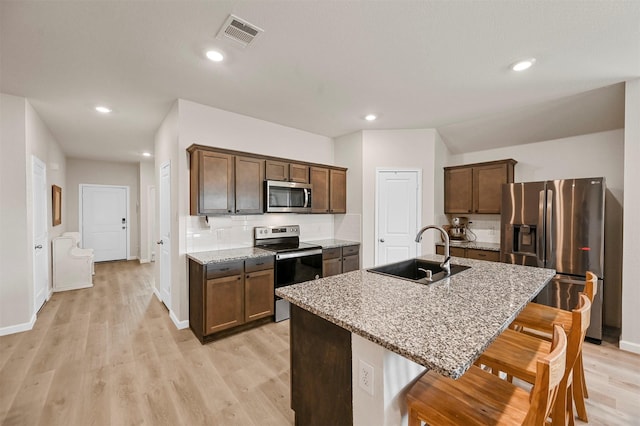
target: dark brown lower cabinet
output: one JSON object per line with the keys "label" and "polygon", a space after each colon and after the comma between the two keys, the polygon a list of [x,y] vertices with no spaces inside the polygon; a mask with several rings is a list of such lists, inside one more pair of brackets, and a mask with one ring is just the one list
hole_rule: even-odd
{"label": "dark brown lower cabinet", "polygon": [[291,372],[291,407],[295,413],[295,425],[353,425],[352,378],[352,352],[350,332],[299,307],[291,304],[290,329]]}
{"label": "dark brown lower cabinet", "polygon": [[359,245],[353,245],[341,247],[331,248],[323,250],[323,277],[327,277],[360,269],[359,256]]}
{"label": "dark brown lower cabinet", "polygon": [[203,343],[233,332],[243,330],[270,320],[274,313],[274,257],[261,258],[203,265],[189,259],[189,316],[190,328],[199,340]]}

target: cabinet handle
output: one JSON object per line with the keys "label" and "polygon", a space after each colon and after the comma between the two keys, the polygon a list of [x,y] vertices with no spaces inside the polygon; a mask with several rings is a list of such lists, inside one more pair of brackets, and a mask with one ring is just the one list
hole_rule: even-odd
{"label": "cabinet handle", "polygon": [[250,278],[250,275],[246,275],[246,278]]}
{"label": "cabinet handle", "polygon": [[232,213],[232,210],[228,210],[228,213]]}
{"label": "cabinet handle", "polygon": [[241,278],[243,277],[239,276],[238,275],[237,280],[241,280]]}

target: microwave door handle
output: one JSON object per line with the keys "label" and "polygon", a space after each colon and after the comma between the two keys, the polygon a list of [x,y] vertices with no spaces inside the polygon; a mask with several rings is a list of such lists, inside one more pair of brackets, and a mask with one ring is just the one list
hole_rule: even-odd
{"label": "microwave door handle", "polygon": [[309,207],[309,191],[311,191],[307,188],[304,188],[304,206],[305,208]]}

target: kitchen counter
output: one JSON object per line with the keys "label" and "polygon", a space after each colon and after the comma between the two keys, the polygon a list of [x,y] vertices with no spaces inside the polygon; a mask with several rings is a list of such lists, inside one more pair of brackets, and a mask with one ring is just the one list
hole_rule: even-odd
{"label": "kitchen counter", "polygon": [[[474,249],[491,251],[500,252],[500,244],[498,243],[485,242],[473,241],[462,241],[450,240],[450,247],[458,247]],[[444,242],[438,241],[435,245],[444,246]]]}
{"label": "kitchen counter", "polygon": [[[361,270],[277,289],[276,294],[297,306],[352,333],[360,336],[427,368],[449,377],[458,378],[469,368],[482,352],[512,321],[523,308],[554,276],[555,270],[459,258],[453,258],[451,263],[470,266],[471,268],[433,284],[424,285]],[[441,261],[443,257],[438,255],[425,255],[423,259]]]}
{"label": "kitchen counter", "polygon": [[336,239],[325,239],[321,240],[305,241],[307,243],[319,245],[324,249],[336,248],[340,247],[356,245],[360,245],[359,242],[344,240]]}
{"label": "kitchen counter", "polygon": [[274,253],[269,251],[253,247],[247,247],[245,248],[240,248],[206,251],[202,252],[188,253],[187,257],[202,265],[238,260],[242,260],[254,258],[274,256]]}

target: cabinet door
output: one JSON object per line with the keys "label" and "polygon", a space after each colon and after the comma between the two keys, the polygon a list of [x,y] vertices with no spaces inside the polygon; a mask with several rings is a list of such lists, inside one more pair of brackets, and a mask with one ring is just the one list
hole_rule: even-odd
{"label": "cabinet door", "polygon": [[264,172],[264,161],[258,158],[246,157],[235,157],[235,213],[244,214],[258,214],[263,213],[263,185],[265,173]]}
{"label": "cabinet door", "polygon": [[329,213],[329,168],[310,167],[310,180],[312,187],[312,213]]}
{"label": "cabinet door", "polygon": [[346,171],[342,170],[338,170],[330,169],[330,213],[346,213]]}
{"label": "cabinet door", "polygon": [[[456,257],[460,257],[464,258],[467,257],[465,248],[457,247],[450,247],[450,256]],[[443,255],[444,253],[444,246],[443,248]]]}
{"label": "cabinet door", "polygon": [[207,151],[195,151],[196,162],[195,167],[192,162],[191,196],[192,200],[191,205],[191,213],[200,215],[213,214],[223,214],[232,213],[235,207],[234,196],[234,167],[233,156],[225,154]]}
{"label": "cabinet door", "polygon": [[501,210],[501,197],[502,185],[508,182],[507,164],[496,164],[498,165],[479,166],[473,168],[473,212],[480,214],[500,214]]}
{"label": "cabinet door", "polygon": [[300,164],[292,163],[289,166],[289,178],[291,182],[305,183],[309,183],[309,166],[304,165]]}
{"label": "cabinet door", "polygon": [[266,270],[252,272],[245,275],[245,322],[247,322],[273,315],[274,311],[274,269],[268,269]]}
{"label": "cabinet door", "polygon": [[323,259],[323,277],[328,277],[336,275],[342,273],[342,257],[330,259]]}
{"label": "cabinet door", "polygon": [[456,214],[467,214],[472,212],[472,181],[473,177],[472,168],[457,168],[455,169],[445,170],[444,174],[445,204],[445,213]]}
{"label": "cabinet door", "polygon": [[342,259],[342,272],[344,273],[353,271],[358,270],[360,269],[359,264],[359,255],[358,254],[354,255],[344,256]]}
{"label": "cabinet door", "polygon": [[206,335],[236,326],[244,323],[244,284],[243,275],[234,275],[206,280],[205,309],[205,335]]}
{"label": "cabinet door", "polygon": [[266,160],[265,165],[265,175],[267,180],[285,181],[289,181],[289,163],[276,161],[272,160]]}

